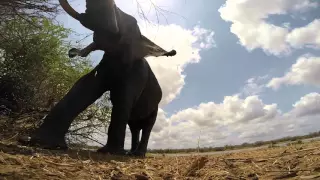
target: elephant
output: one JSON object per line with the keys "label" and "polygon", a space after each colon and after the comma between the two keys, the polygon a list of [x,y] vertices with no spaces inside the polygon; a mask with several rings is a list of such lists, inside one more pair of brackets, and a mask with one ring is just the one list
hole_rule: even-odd
{"label": "elephant", "polygon": [[[101,153],[107,153],[119,155],[126,155],[124,148],[125,132],[126,126],[128,123],[132,136],[130,155],[137,156],[144,156],[147,151],[147,147],[150,134],[157,117],[158,105],[162,97],[162,90],[155,76],[146,59],[142,59],[134,61],[130,70],[124,76],[120,73],[124,67],[118,63],[119,54],[105,54],[99,64],[90,72],[79,79],[62,99],[53,107],[40,126],[31,136],[23,137],[19,139],[20,144],[31,146],[37,146],[48,149],[60,149],[64,150],[68,149],[67,145],[64,138],[71,124],[75,117],[98,99],[106,91],[110,90],[110,98],[112,105],[111,121],[108,130],[108,135],[107,144],[97,151]],[[142,129],[142,136],[140,141],[139,134]]]}
{"label": "elephant", "polygon": [[[18,140],[21,144],[31,146],[38,146],[49,149],[69,149],[64,138],[73,120],[90,105],[96,101],[105,91],[110,91],[110,98],[112,105],[111,121],[108,130],[108,137],[106,145],[96,151],[99,152],[120,155],[145,156],[151,131],[156,121],[159,104],[162,98],[162,91],[158,81],[146,59],[142,56],[138,56],[126,57],[125,62],[120,60],[124,56],[121,47],[116,50],[111,48],[111,50],[104,53],[103,57],[99,64],[90,72],[79,79],[62,99],[53,107],[40,126],[32,135],[22,137]],[[168,55],[168,52],[164,50],[146,38],[141,38],[140,43],[146,48],[149,55]],[[130,152],[128,154],[124,149],[124,145],[126,125],[128,125],[132,135]],[[78,18],[80,14],[75,11],[71,13],[69,8],[69,13]],[[96,37],[98,38],[102,34],[102,30]],[[59,0],[62,5],[65,0]],[[142,131],[142,135],[140,139],[140,131]]]}

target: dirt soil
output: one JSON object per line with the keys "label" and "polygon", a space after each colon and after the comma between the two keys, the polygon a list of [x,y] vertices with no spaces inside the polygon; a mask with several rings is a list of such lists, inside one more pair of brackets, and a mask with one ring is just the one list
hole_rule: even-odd
{"label": "dirt soil", "polygon": [[7,143],[0,143],[0,179],[14,180],[35,179],[43,180],[48,179],[71,179],[75,180],[110,179],[129,180],[133,179],[144,180],[152,179],[154,180],[163,179],[167,180],[180,179],[216,179],[221,180],[226,179],[230,180],[259,179],[320,179],[320,141],[294,145],[283,147],[278,147],[219,155],[205,155],[197,156],[175,157],[162,155],[160,156],[150,155],[146,158],[142,159],[105,155],[101,155],[93,152],[87,151],[70,150],[66,152],[52,151],[30,148]]}

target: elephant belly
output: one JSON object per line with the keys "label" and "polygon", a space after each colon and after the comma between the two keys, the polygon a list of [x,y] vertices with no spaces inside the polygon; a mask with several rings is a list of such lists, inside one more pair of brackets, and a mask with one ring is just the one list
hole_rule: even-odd
{"label": "elephant belly", "polygon": [[145,118],[151,114],[157,107],[158,109],[159,102],[161,101],[162,95],[162,91],[160,86],[158,82],[151,69],[150,68],[150,73],[148,81],[145,88],[136,102],[132,110],[131,117],[130,119],[138,119]]}

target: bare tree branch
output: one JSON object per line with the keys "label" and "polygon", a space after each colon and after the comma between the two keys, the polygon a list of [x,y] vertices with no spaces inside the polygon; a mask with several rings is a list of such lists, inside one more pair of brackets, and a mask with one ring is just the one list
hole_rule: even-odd
{"label": "bare tree branch", "polygon": [[0,22],[4,22],[13,19],[17,16],[22,17],[25,19],[30,19],[35,17],[42,18],[44,17],[53,19],[57,15],[59,11],[58,6],[59,8],[59,4],[55,1],[51,0],[1,0],[0,3]]}
{"label": "bare tree branch", "polygon": [[[184,19],[186,19],[185,17],[178,14],[164,9],[157,5],[151,0],[149,0],[150,4],[151,4],[150,7],[149,11],[150,11],[152,7],[155,11],[157,19],[157,24],[159,24],[160,20],[160,16],[164,17],[167,24],[168,24],[168,21],[165,15],[165,13],[168,13],[176,15]],[[151,23],[148,19],[139,1],[137,0],[136,1],[137,5],[138,13],[143,20],[144,18],[144,20],[149,22],[150,23]]]}

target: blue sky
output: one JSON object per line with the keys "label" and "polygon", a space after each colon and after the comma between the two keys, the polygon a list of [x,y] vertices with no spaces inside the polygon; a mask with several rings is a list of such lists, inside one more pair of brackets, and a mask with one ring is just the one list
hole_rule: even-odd
{"label": "blue sky", "polygon": [[[144,34],[161,46],[169,50],[173,48],[177,50],[177,56],[170,58],[147,58],[151,65],[164,91],[164,96],[150,143],[151,148],[172,147],[179,143],[179,147],[197,147],[196,139],[201,133],[203,146],[211,146],[261,140],[305,133],[312,131],[319,130],[320,98],[319,90],[320,80],[317,80],[320,74],[320,37],[318,33],[320,28],[320,5],[317,1],[309,0],[269,0],[273,2],[258,0],[200,0],[196,1],[184,0],[171,1],[167,0],[151,0],[163,9],[176,13],[162,12],[166,18],[161,17],[159,22],[156,21],[156,12],[148,0],[138,0],[142,9],[146,12],[151,9],[146,18],[159,25],[146,24],[137,14],[137,5],[135,1],[116,0],[117,5],[127,13],[135,15]],[[60,15],[58,20],[78,33],[91,33],[66,15]],[[103,52],[95,52],[90,57],[96,64],[100,59]],[[71,4],[79,11],[84,12],[84,2]],[[92,38],[87,38],[82,44],[89,44]],[[81,39],[74,35],[71,40]]]}

